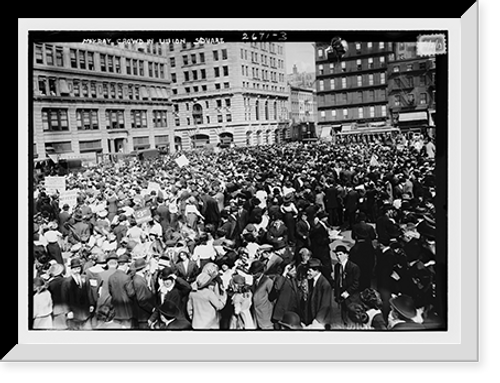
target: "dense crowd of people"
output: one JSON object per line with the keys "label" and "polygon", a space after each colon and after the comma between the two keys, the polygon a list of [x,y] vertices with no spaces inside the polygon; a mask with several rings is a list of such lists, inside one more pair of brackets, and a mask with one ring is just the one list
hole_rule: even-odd
{"label": "dense crowd of people", "polygon": [[420,146],[390,140],[385,142],[356,142],[340,146],[329,143],[305,144],[300,143],[225,149],[217,153],[191,151],[184,154],[190,163],[180,166],[174,161],[179,154],[148,160],[126,159],[113,163],[101,163],[65,177],[65,190],[79,190],[76,204],[60,206],[58,192],[47,193],[43,174],[34,179],[33,220],[33,328],[67,330],[116,329],[175,330],[208,329],[231,330],[364,329],[386,330],[439,328],[443,322],[436,306],[435,245],[435,159],[431,141]]}

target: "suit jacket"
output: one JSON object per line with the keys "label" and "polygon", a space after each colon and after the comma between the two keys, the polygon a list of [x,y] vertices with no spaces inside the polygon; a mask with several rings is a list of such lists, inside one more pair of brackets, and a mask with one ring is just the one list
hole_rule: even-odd
{"label": "suit jacket", "polygon": [[274,285],[273,280],[265,275],[263,275],[260,279],[252,288],[253,295],[252,298],[252,305],[258,329],[273,329],[273,324],[271,321],[273,310],[273,304],[270,299],[269,295],[272,290]]}
{"label": "suit jacket", "polygon": [[135,292],[134,307],[135,311],[135,315],[138,322],[146,322],[150,317],[155,307],[155,297],[151,290],[149,289],[147,281],[143,276],[136,274],[132,279]]}
{"label": "suit jacket", "polygon": [[376,257],[375,274],[377,282],[377,289],[384,288],[392,290],[394,287],[394,281],[391,277],[394,267],[396,263],[396,256],[393,251],[393,250],[389,248],[385,251],[378,250],[376,253]]}
{"label": "suit jacket", "polygon": [[361,222],[354,224],[352,227],[352,238],[355,240],[364,240],[372,242],[375,238],[376,240],[376,234],[375,230],[373,226],[368,224],[365,222]]}
{"label": "suit jacket", "polygon": [[303,247],[309,247],[310,245],[310,231],[311,227],[308,222],[302,221],[304,220],[299,220],[296,224],[296,233],[297,245]]}
{"label": "suit jacket", "polygon": [[307,323],[305,324],[310,324],[315,319],[317,315],[323,308],[328,307],[332,305],[332,288],[330,284],[326,278],[321,274],[315,286],[313,286],[313,280],[309,280],[309,297],[308,301],[309,311],[309,315],[306,319]]}
{"label": "suit jacket", "polygon": [[275,301],[272,319],[275,321],[279,321],[283,319],[283,314],[287,311],[292,311],[300,314],[300,290],[297,282],[295,279],[279,276],[275,279],[274,285],[269,297],[270,301]]}
{"label": "suit jacket", "polygon": [[174,271],[176,275],[182,278],[189,283],[190,283],[194,282],[196,278],[200,271],[198,266],[195,261],[190,260],[188,264],[187,269],[184,266],[183,262],[180,259],[173,267]]}
{"label": "suit jacket", "polygon": [[356,210],[358,206],[359,198],[359,194],[356,190],[352,189],[353,190],[348,191],[346,196],[345,197],[345,209],[350,212],[356,211]]}
{"label": "suit jacket", "polygon": [[399,229],[397,225],[393,222],[385,214],[377,219],[376,224],[376,230],[378,239],[382,244],[387,245],[389,244],[391,238],[397,238],[399,235]]}
{"label": "suit jacket", "polygon": [[311,227],[310,235],[311,249],[313,257],[322,260],[330,260],[330,243],[329,234],[327,230],[322,223],[318,223],[318,224]]}
{"label": "suit jacket", "polygon": [[73,312],[73,320],[80,321],[84,321],[90,318],[91,315],[90,310],[90,306],[94,306],[95,309],[96,302],[92,293],[90,284],[88,279],[82,276],[82,287],[79,287],[76,283],[73,277],[66,277],[61,286],[62,291],[61,292],[63,301],[67,304],[69,311]]}
{"label": "suit jacket", "polygon": [[112,304],[115,310],[115,319],[120,320],[131,320],[134,316],[133,299],[135,296],[135,291],[130,276],[121,270],[117,270],[109,277],[108,284],[109,293],[110,295]]}
{"label": "suit jacket", "polygon": [[348,260],[342,273],[341,272],[342,265],[339,263],[335,264],[334,269],[335,295],[337,301],[342,301],[341,294],[347,292],[351,296],[358,291],[359,285],[360,270],[358,266],[354,263],[352,261]]}
{"label": "suit jacket", "polygon": [[268,228],[267,235],[266,237],[269,244],[273,245],[274,249],[280,249],[286,246],[288,241],[288,230],[285,224],[281,224],[279,228],[276,228],[274,221]]}
{"label": "suit jacket", "polygon": [[338,194],[337,190],[335,186],[332,186],[327,189],[326,190],[324,199],[325,203],[325,206],[327,210],[339,208]]}

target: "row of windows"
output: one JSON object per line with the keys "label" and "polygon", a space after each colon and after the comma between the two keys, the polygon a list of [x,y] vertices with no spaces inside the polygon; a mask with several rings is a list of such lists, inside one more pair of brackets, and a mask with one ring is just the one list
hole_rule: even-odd
{"label": "row of windows", "polygon": [[[415,105],[415,96],[413,93],[403,94],[405,95],[398,94],[394,95],[394,105],[397,106]],[[419,105],[427,105],[429,102],[429,95],[425,92],[419,93],[418,100]]]}
{"label": "row of windows", "polygon": [[[270,53],[282,55],[284,54],[284,51],[283,46],[272,42],[258,42],[252,41],[254,42],[249,42],[251,48],[259,48],[264,51],[269,51]],[[243,35],[253,39],[258,37],[255,37],[255,34],[249,37],[247,33]]]}
{"label": "row of windows", "polygon": [[[45,142],[45,148],[46,152],[65,153],[71,153],[73,150],[71,141],[64,142]],[[93,152],[101,153],[103,151],[102,146],[102,140],[89,140],[87,141],[79,141],[78,144],[80,153]],[[133,147],[134,150],[146,149],[151,147],[150,143],[150,139],[147,135],[146,137],[132,137]],[[156,148],[168,146],[169,142],[169,138],[167,134],[160,136],[155,136],[154,139]]]}
{"label": "row of windows", "polygon": [[[240,49],[240,58],[243,60],[248,60],[250,59],[252,63],[256,64],[260,64],[264,66],[268,66],[272,68],[279,69],[284,69],[284,60],[271,56],[264,54],[258,54],[260,53],[250,51],[250,55],[248,55],[248,50],[244,49]],[[260,57],[260,62],[259,60]]]}
{"label": "row of windows", "polygon": [[[194,125],[203,124],[203,116],[201,115],[194,115],[191,117],[187,117],[183,118],[183,121],[185,121],[185,126],[190,126],[194,124]],[[217,122],[219,123],[228,122],[232,122],[232,114],[228,113],[224,115],[222,114],[218,114],[217,117]],[[181,118],[177,116],[174,120],[175,126],[179,127],[180,125],[181,127]],[[211,118],[212,117],[207,115],[206,117],[205,115],[205,123],[208,124],[212,123]]]}
{"label": "row of windows", "polygon": [[418,77],[410,76],[401,76],[394,78],[394,83],[397,87],[401,88],[405,87],[409,87],[411,88],[415,86],[415,79],[419,79],[417,80],[419,86],[424,86],[428,85],[429,80],[426,75],[422,75]]}
{"label": "row of windows", "polygon": [[[259,68],[251,67],[251,77],[256,80],[270,81],[275,82],[285,82],[285,76],[283,73],[279,73],[274,71],[264,70],[266,69],[259,70]],[[241,65],[241,70],[242,76],[249,77],[249,69],[248,65]]]}
{"label": "row of windows", "polygon": [[[42,64],[73,68],[93,71],[97,71],[97,67],[102,72],[133,75],[161,79],[166,79],[165,65],[162,63],[121,57],[117,55],[98,53],[91,51],[76,49],[69,49],[69,63],[65,63],[64,51],[62,47],[56,47],[46,44],[35,44],[35,63]],[[123,70],[124,66],[125,72]]]}
{"label": "row of windows", "polygon": [[386,89],[379,89],[375,90],[369,90],[353,92],[346,92],[323,95],[318,95],[318,105],[332,104],[361,103],[383,101],[387,100],[387,94]]}
{"label": "row of windows", "polygon": [[[376,43],[372,42],[356,42],[353,44],[349,44],[353,46],[355,54],[356,53],[361,53],[363,47],[369,50],[376,49],[377,46],[379,50],[384,50],[387,48],[389,51],[392,50],[392,43],[380,42]],[[327,56],[326,48],[320,48],[317,50],[317,54],[319,58],[323,58]]]}
{"label": "row of windows", "polygon": [[381,105],[379,106],[373,106],[353,108],[346,108],[338,110],[334,109],[327,111],[320,111],[320,121],[337,120],[356,119],[354,118],[362,119],[366,118],[387,117],[387,109],[386,105]]}
{"label": "row of windows", "polygon": [[318,64],[318,75],[324,75],[345,72],[366,70],[373,69],[382,68],[386,66],[386,60],[385,56],[380,56],[375,58],[371,57],[364,59],[359,59],[347,61],[342,61],[338,64],[332,62],[327,65],[323,64]]}
{"label": "row of windows", "polygon": [[[44,108],[42,111],[42,123],[43,131],[49,132],[60,131],[69,131],[68,113],[68,109],[52,108]],[[77,130],[97,130],[100,128],[99,119],[99,114],[97,109],[76,109],[76,126]],[[105,123],[106,129],[125,129],[125,110],[107,109],[104,111],[105,117]],[[133,129],[148,127],[148,112],[145,110],[130,110],[130,127]],[[152,119],[153,127],[167,127],[168,115],[167,111],[163,110],[152,110]]]}
{"label": "row of windows", "polygon": [[[322,80],[319,81],[319,91],[341,89],[356,87],[368,86],[377,85],[381,85],[386,84],[386,73],[376,73],[374,74],[369,74],[353,76],[337,78],[333,78],[328,81]],[[325,89],[325,84],[327,86]]]}
{"label": "row of windows", "polygon": [[61,78],[39,76],[37,80],[38,90],[38,95],[45,96],[67,96],[97,98],[112,99],[135,100],[155,100],[159,101],[168,99],[168,91],[166,87],[147,87],[136,84],[126,84],[110,82],[99,82],[83,80],[68,80]]}
{"label": "row of windows", "polygon": [[413,63],[408,63],[405,65],[394,65],[392,69],[393,73],[397,73],[405,69],[407,71],[420,70],[424,70],[428,68],[428,64],[424,61],[425,62]]}

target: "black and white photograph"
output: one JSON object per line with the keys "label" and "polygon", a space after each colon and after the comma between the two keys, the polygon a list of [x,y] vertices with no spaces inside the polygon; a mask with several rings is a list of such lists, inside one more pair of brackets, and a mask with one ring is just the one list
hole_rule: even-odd
{"label": "black and white photograph", "polygon": [[446,30],[418,31],[275,31],[169,31],[38,31],[29,33],[29,237],[29,282],[29,318],[22,318],[32,331],[168,331],[203,332],[211,331],[338,332],[448,331],[448,209],[447,205],[448,145],[448,34]]}

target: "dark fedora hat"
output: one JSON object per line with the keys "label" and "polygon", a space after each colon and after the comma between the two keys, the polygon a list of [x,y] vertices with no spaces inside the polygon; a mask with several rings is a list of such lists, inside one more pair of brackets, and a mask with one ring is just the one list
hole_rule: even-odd
{"label": "dark fedora hat", "polygon": [[308,262],[308,267],[311,268],[321,268],[322,264],[320,260],[316,258],[310,258]]}
{"label": "dark fedora hat", "polygon": [[147,266],[147,263],[145,259],[143,258],[138,258],[134,263],[134,269],[137,271],[141,270]]}
{"label": "dark fedora hat", "polygon": [[302,327],[300,317],[296,312],[290,311],[286,311],[283,315],[282,320],[277,322],[282,326],[286,328],[286,329],[293,330],[301,329]]}
{"label": "dark fedora hat", "polygon": [[165,300],[165,301],[159,308],[159,312],[164,316],[169,319],[177,318],[180,314],[180,310],[177,306],[176,304],[169,300]]}
{"label": "dark fedora hat", "polygon": [[414,318],[417,314],[417,313],[413,299],[409,296],[405,295],[402,295],[397,297],[391,298],[389,301],[390,306],[405,318],[410,319]]}
{"label": "dark fedora hat", "polygon": [[76,258],[72,258],[70,262],[70,268],[75,268],[84,266],[83,265],[82,260],[78,257],[74,257]]}
{"label": "dark fedora hat", "polygon": [[253,274],[252,275],[256,274],[260,272],[264,272],[265,268],[265,264],[262,261],[256,260],[251,263],[249,270],[249,274]]}
{"label": "dark fedora hat", "polygon": [[348,254],[349,252],[347,248],[343,245],[339,245],[337,246],[336,246],[334,251],[337,252],[342,252]]}

